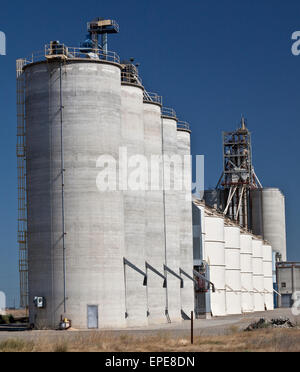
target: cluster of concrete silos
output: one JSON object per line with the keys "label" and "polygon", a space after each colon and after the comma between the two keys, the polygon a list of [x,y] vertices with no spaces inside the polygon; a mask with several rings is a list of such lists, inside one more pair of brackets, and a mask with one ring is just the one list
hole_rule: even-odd
{"label": "cluster of concrete silos", "polygon": [[273,298],[272,253],[272,248],[267,242],[245,230],[215,210],[198,201],[194,201],[193,213],[194,233],[199,229],[202,236],[202,244],[194,237],[194,265],[199,267],[198,256],[209,266],[209,281],[215,286],[209,289],[210,301],[207,300],[207,294],[201,293],[197,295],[209,304],[196,311],[199,316],[204,312],[202,308],[206,308],[205,313],[210,313],[214,316],[221,316],[268,310],[274,309]]}
{"label": "cluster of concrete silos", "polygon": [[[25,106],[20,109],[25,114],[26,130],[26,178],[27,209],[28,275],[30,322],[37,327],[56,328],[62,319],[69,318],[74,328],[109,328],[158,324],[188,319],[191,312],[198,308],[217,316],[273,309],[272,251],[281,252],[284,260],[286,247],[285,237],[284,202],[282,195],[273,189],[251,190],[253,234],[241,228],[217,211],[191,199],[190,131],[187,124],[179,124],[174,110],[164,108],[160,97],[146,92],[139,78],[136,66],[128,62],[121,64],[118,56],[104,49],[68,48],[58,42],[53,42],[45,50],[45,55],[32,56],[32,60],[20,60],[24,66],[20,77],[25,83]],[[125,148],[127,160],[136,157],[129,167],[133,169],[146,159],[147,165],[136,176],[144,187],[130,188],[127,168],[121,160],[120,154]],[[218,209],[220,201],[216,190],[206,193],[206,203]],[[161,162],[157,175],[149,165],[152,157],[160,158]],[[106,189],[105,179],[98,173],[107,168],[106,175],[116,189]],[[115,160],[114,167],[106,168],[110,159]],[[170,160],[176,155],[183,161]],[[273,244],[272,248],[260,235]],[[198,279],[204,282],[199,286]]]}
{"label": "cluster of concrete silos", "polygon": [[[128,157],[139,154],[148,159],[153,155],[190,155],[190,132],[186,127],[178,129],[176,116],[170,111],[163,110],[160,100],[148,99],[141,84],[121,79],[122,66],[115,61],[68,58],[61,61],[59,57],[26,64],[24,68],[26,121],[27,159],[29,292],[30,322],[39,327],[57,327],[62,317],[70,318],[74,328],[101,328],[134,326],[177,321],[188,316],[194,307],[192,220],[190,190],[163,189],[151,190],[149,186],[139,190],[118,189],[100,193],[96,183],[100,166],[97,162],[102,155],[118,159],[120,148],[126,147]],[[43,306],[37,307],[33,300],[37,297],[43,299]],[[173,178],[177,175],[176,166],[173,170]],[[189,178],[192,169],[187,169]]]}

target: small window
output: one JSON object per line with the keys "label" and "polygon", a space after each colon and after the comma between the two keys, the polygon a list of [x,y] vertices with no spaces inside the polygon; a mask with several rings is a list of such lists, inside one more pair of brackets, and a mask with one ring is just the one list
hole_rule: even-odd
{"label": "small window", "polygon": [[282,288],[286,288],[286,283],[284,282],[282,282],[281,285]]}

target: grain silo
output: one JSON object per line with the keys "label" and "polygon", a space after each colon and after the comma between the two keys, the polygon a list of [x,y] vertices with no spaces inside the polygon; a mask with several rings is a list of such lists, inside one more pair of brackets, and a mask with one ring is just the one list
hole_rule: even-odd
{"label": "grain silo", "polygon": [[182,314],[184,318],[188,317],[194,309],[194,290],[193,267],[193,237],[192,208],[191,187],[190,189],[192,175],[191,162],[191,144],[190,137],[191,133],[189,124],[182,122],[178,122],[177,127],[177,153],[181,156],[183,161],[182,168],[183,181],[182,190],[178,192],[178,205],[180,212],[179,240],[180,242],[180,272],[183,282],[181,290],[182,306]]}
{"label": "grain silo", "polygon": [[225,236],[225,264],[226,268],[225,272],[226,292],[226,311],[227,315],[236,314],[241,314],[241,268],[240,253],[241,249],[240,228],[238,225],[229,224],[225,222],[224,232]]}
{"label": "grain silo", "polygon": [[[145,151],[143,109],[143,103],[144,89],[139,80],[137,69],[129,62],[122,63],[121,82],[121,122],[122,150],[126,152],[128,159],[132,158],[138,154],[143,155]],[[122,181],[124,190],[123,194],[124,212],[124,247],[125,253],[124,257],[131,263],[142,269],[145,265],[144,260],[147,248],[145,232],[146,222],[146,205],[147,201],[145,188],[140,185],[133,185],[129,188],[126,181],[131,182],[127,178],[128,174],[122,174]],[[125,274],[126,302],[126,321],[129,326],[136,325],[146,325],[148,322],[145,310],[147,307],[147,292],[139,273],[128,265],[125,265],[124,270]],[[130,164],[132,167],[136,164]],[[143,182],[143,176],[140,181]]]}
{"label": "grain silo", "polygon": [[[99,170],[96,165],[100,155],[115,157],[122,145],[121,128],[121,68],[115,55],[111,61],[74,58],[65,61],[55,58],[26,65],[24,69],[25,77],[26,130],[27,146],[28,236],[29,256],[29,292],[30,322],[40,326],[55,327],[62,314],[68,314],[77,328],[86,328],[86,318],[90,328],[98,326],[98,322],[108,327],[125,325],[125,307],[123,261],[125,255],[124,234],[124,197],[121,191],[99,193],[96,183]],[[39,310],[32,304],[35,296],[46,298],[45,309]]]}
{"label": "grain silo", "polygon": [[205,222],[205,255],[204,260],[208,263],[210,271],[210,281],[215,285],[215,292],[211,292],[211,311],[213,316],[222,316],[226,315],[225,271],[225,251],[224,228],[224,220],[222,216],[212,212],[206,211]]}
{"label": "grain silo", "polygon": [[[162,99],[156,94],[149,94],[143,87],[136,68],[131,61],[121,63],[117,54],[107,51],[107,34],[119,31],[115,21],[97,19],[89,24],[90,39],[79,48],[70,48],[59,42],[51,42],[42,54],[33,54],[30,59],[18,60],[18,113],[18,155],[27,165],[28,222],[19,232],[20,240],[28,235],[28,241],[22,245],[22,252],[28,246],[22,262],[28,263],[30,322],[37,327],[57,328],[62,319],[69,318],[75,328],[112,328],[178,321],[189,316],[194,307],[191,192],[191,165],[187,162],[185,190],[165,190],[164,167],[160,167],[157,175],[158,188],[153,187],[153,172],[145,165],[138,175],[126,172],[155,156],[162,160],[164,155],[190,155],[190,132],[187,125],[177,125],[176,115],[162,113]],[[25,174],[20,177],[19,189],[23,189]],[[174,179],[178,176],[181,166],[174,167]],[[103,35],[103,44],[98,46],[98,35]],[[20,211],[24,211],[25,197],[20,204]],[[128,168],[124,167],[123,156],[128,163]],[[22,294],[27,297],[24,285]],[[25,107],[22,99],[25,91]]]}
{"label": "grain silo", "polygon": [[254,234],[263,236],[263,238],[271,243],[273,250],[281,254],[281,260],[285,262],[287,258],[286,247],[286,230],[285,207],[285,198],[282,192],[276,188],[262,188],[260,189],[252,190],[250,195],[251,195],[252,228]]}
{"label": "grain silo", "polygon": [[241,248],[240,254],[241,254],[240,258],[241,264],[241,302],[242,312],[246,313],[254,311],[254,306],[253,283],[253,262],[252,257],[253,253],[252,242],[252,235],[249,234],[243,231],[240,236]]}
{"label": "grain silo", "polygon": [[265,305],[267,310],[274,310],[274,303],[273,282],[273,277],[272,272],[273,274],[272,252],[272,247],[267,243],[266,242],[263,246],[263,260],[264,282],[264,286],[265,296],[264,294],[265,301]]}
{"label": "grain silo", "polygon": [[[178,192],[176,189],[176,178],[180,169],[181,156],[178,163],[176,159],[177,155],[177,116],[175,110],[163,107],[162,112],[162,143],[163,149],[164,171],[163,169],[165,188],[164,196],[165,202],[165,221],[166,229],[165,233],[166,255],[166,266],[175,272],[180,265],[180,215],[180,211],[178,208]],[[177,277],[165,270],[165,274],[167,278],[168,291],[167,304],[168,315],[171,321],[175,321],[181,319],[181,291],[180,284]]]}
{"label": "grain silo", "polygon": [[264,300],[264,282],[263,259],[263,243],[261,239],[253,237],[252,242],[252,249],[253,255],[252,253],[253,275],[253,281],[254,311],[265,311]]}

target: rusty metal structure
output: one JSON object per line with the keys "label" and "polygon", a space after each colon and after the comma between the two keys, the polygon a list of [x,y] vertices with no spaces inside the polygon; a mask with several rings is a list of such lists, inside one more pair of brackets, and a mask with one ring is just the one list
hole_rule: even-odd
{"label": "rusty metal structure", "polygon": [[217,185],[217,189],[220,193],[220,197],[221,201],[220,205],[224,215],[235,221],[245,228],[251,228],[250,197],[250,189],[263,188],[255,173],[252,161],[251,133],[246,126],[246,122],[244,117],[242,117],[240,128],[232,132],[223,132],[223,173]]}

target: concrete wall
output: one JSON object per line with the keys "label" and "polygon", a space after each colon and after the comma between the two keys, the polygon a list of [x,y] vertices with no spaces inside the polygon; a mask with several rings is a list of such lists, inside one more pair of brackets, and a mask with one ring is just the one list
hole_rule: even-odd
{"label": "concrete wall", "polygon": [[[170,269],[179,274],[180,260],[180,229],[181,219],[180,210],[178,207],[178,192],[176,189],[176,179],[179,175],[180,162],[178,164],[173,156],[177,156],[177,122],[176,118],[166,117],[162,117],[163,133],[163,138],[164,172],[164,182],[165,190],[164,194],[165,204],[166,243],[166,264]],[[171,321],[181,321],[181,296],[180,281],[174,276],[166,272],[167,279],[168,309],[169,317]]]}
{"label": "concrete wall", "polygon": [[241,298],[242,312],[247,313],[245,312],[250,312],[254,311],[254,305],[253,282],[253,262],[252,257],[253,253],[252,242],[252,236],[248,234],[242,233],[240,237],[241,245],[241,255],[240,259],[241,261],[241,290],[242,288]]}
{"label": "concrete wall", "polygon": [[[145,244],[145,255],[146,261],[162,274],[164,274],[163,266],[165,262],[165,230],[164,207],[164,196],[162,188],[162,171],[160,177],[160,186],[158,190],[147,190],[145,196],[146,239]],[[162,156],[162,131],[161,108],[158,104],[144,103],[144,123],[145,155],[149,158],[152,156]],[[167,289],[163,287],[163,279],[152,271],[148,269],[148,284],[147,288],[148,294],[148,305],[149,313],[148,320],[149,324],[166,322],[167,320],[165,313],[167,306]],[[150,168],[149,170],[149,183],[151,179]]]}
{"label": "concrete wall", "polygon": [[225,253],[224,220],[222,217],[207,215],[205,217],[205,227],[206,231],[205,242],[205,261],[210,265],[210,280],[215,286],[216,291],[214,294],[211,290],[211,310],[213,316],[222,316],[226,315],[226,305],[225,282]]}
{"label": "concrete wall", "polygon": [[263,244],[263,260],[264,282],[264,292],[265,290],[264,299],[265,306],[267,310],[274,310],[274,304],[273,283],[273,279],[272,272],[273,274],[272,260],[272,247],[268,244]]}
{"label": "concrete wall", "polygon": [[[182,191],[178,191],[178,206],[180,209],[180,224],[179,228],[180,234],[180,268],[186,272],[189,276],[193,278],[193,239],[192,216],[191,184],[191,163],[189,159],[183,157],[191,155],[190,138],[190,132],[183,130],[177,130],[177,139],[178,153],[186,161],[186,165],[183,170],[183,174],[185,182],[185,186]],[[194,311],[194,282],[184,275],[181,275],[184,280],[184,288],[181,289],[181,298],[183,317],[189,317],[192,311]]]}
{"label": "concrete wall", "polygon": [[280,265],[277,269],[277,273],[279,290],[281,294],[292,294],[297,291],[300,291],[300,264],[298,263],[287,263],[286,265],[284,264],[280,264]]}
{"label": "concrete wall", "polygon": [[226,226],[226,224],[224,228],[225,238],[225,263],[226,269],[225,273],[226,291],[226,311],[227,315],[234,314],[241,314],[241,270],[240,253],[241,249],[240,232],[240,228],[237,226]]}
{"label": "concrete wall", "polygon": [[[96,161],[101,154],[116,155],[121,144],[121,99],[120,70],[118,66],[97,62],[86,61],[85,63],[75,62],[63,64],[62,69],[63,135],[61,147],[60,96],[60,68],[57,62],[44,63],[28,66],[25,71],[26,77],[27,182],[28,200],[28,233],[30,321],[38,326],[57,327],[61,316],[66,316],[71,319],[75,328],[87,328],[87,305],[99,305],[99,327],[125,327],[125,306],[123,260],[124,252],[124,229],[123,196],[121,192],[100,192],[95,185],[99,170],[96,166]],[[63,232],[62,209],[62,172],[61,153],[63,149],[64,159],[64,191],[66,270],[66,313],[63,307],[64,298],[63,287]],[[45,296],[47,304],[46,308],[38,310],[33,305],[33,296]]]}
{"label": "concrete wall", "polygon": [[262,241],[254,238],[252,241],[252,247],[253,253],[252,257],[253,263],[253,280],[254,302],[254,311],[265,311],[264,302],[264,283],[263,260],[263,248]]}
{"label": "concrete wall", "polygon": [[[142,181],[147,175],[141,175],[141,181],[134,184],[131,181],[132,172],[136,165],[129,163],[128,175],[125,174],[126,170],[122,173],[129,183],[129,189],[124,190],[124,218],[125,240],[125,258],[143,271],[145,271],[146,239],[145,231],[146,225],[145,185]],[[145,150],[144,135],[143,108],[143,87],[137,86],[122,84],[121,88],[122,136],[122,145],[127,152],[128,158],[138,155],[144,155]],[[147,315],[147,293],[146,288],[143,284],[143,277],[136,271],[128,266],[125,267],[126,279],[126,301],[127,325],[130,326],[144,325],[148,324]],[[130,189],[133,186],[138,189]],[[125,178],[123,183],[127,184]],[[141,168],[141,172],[146,171]]]}

